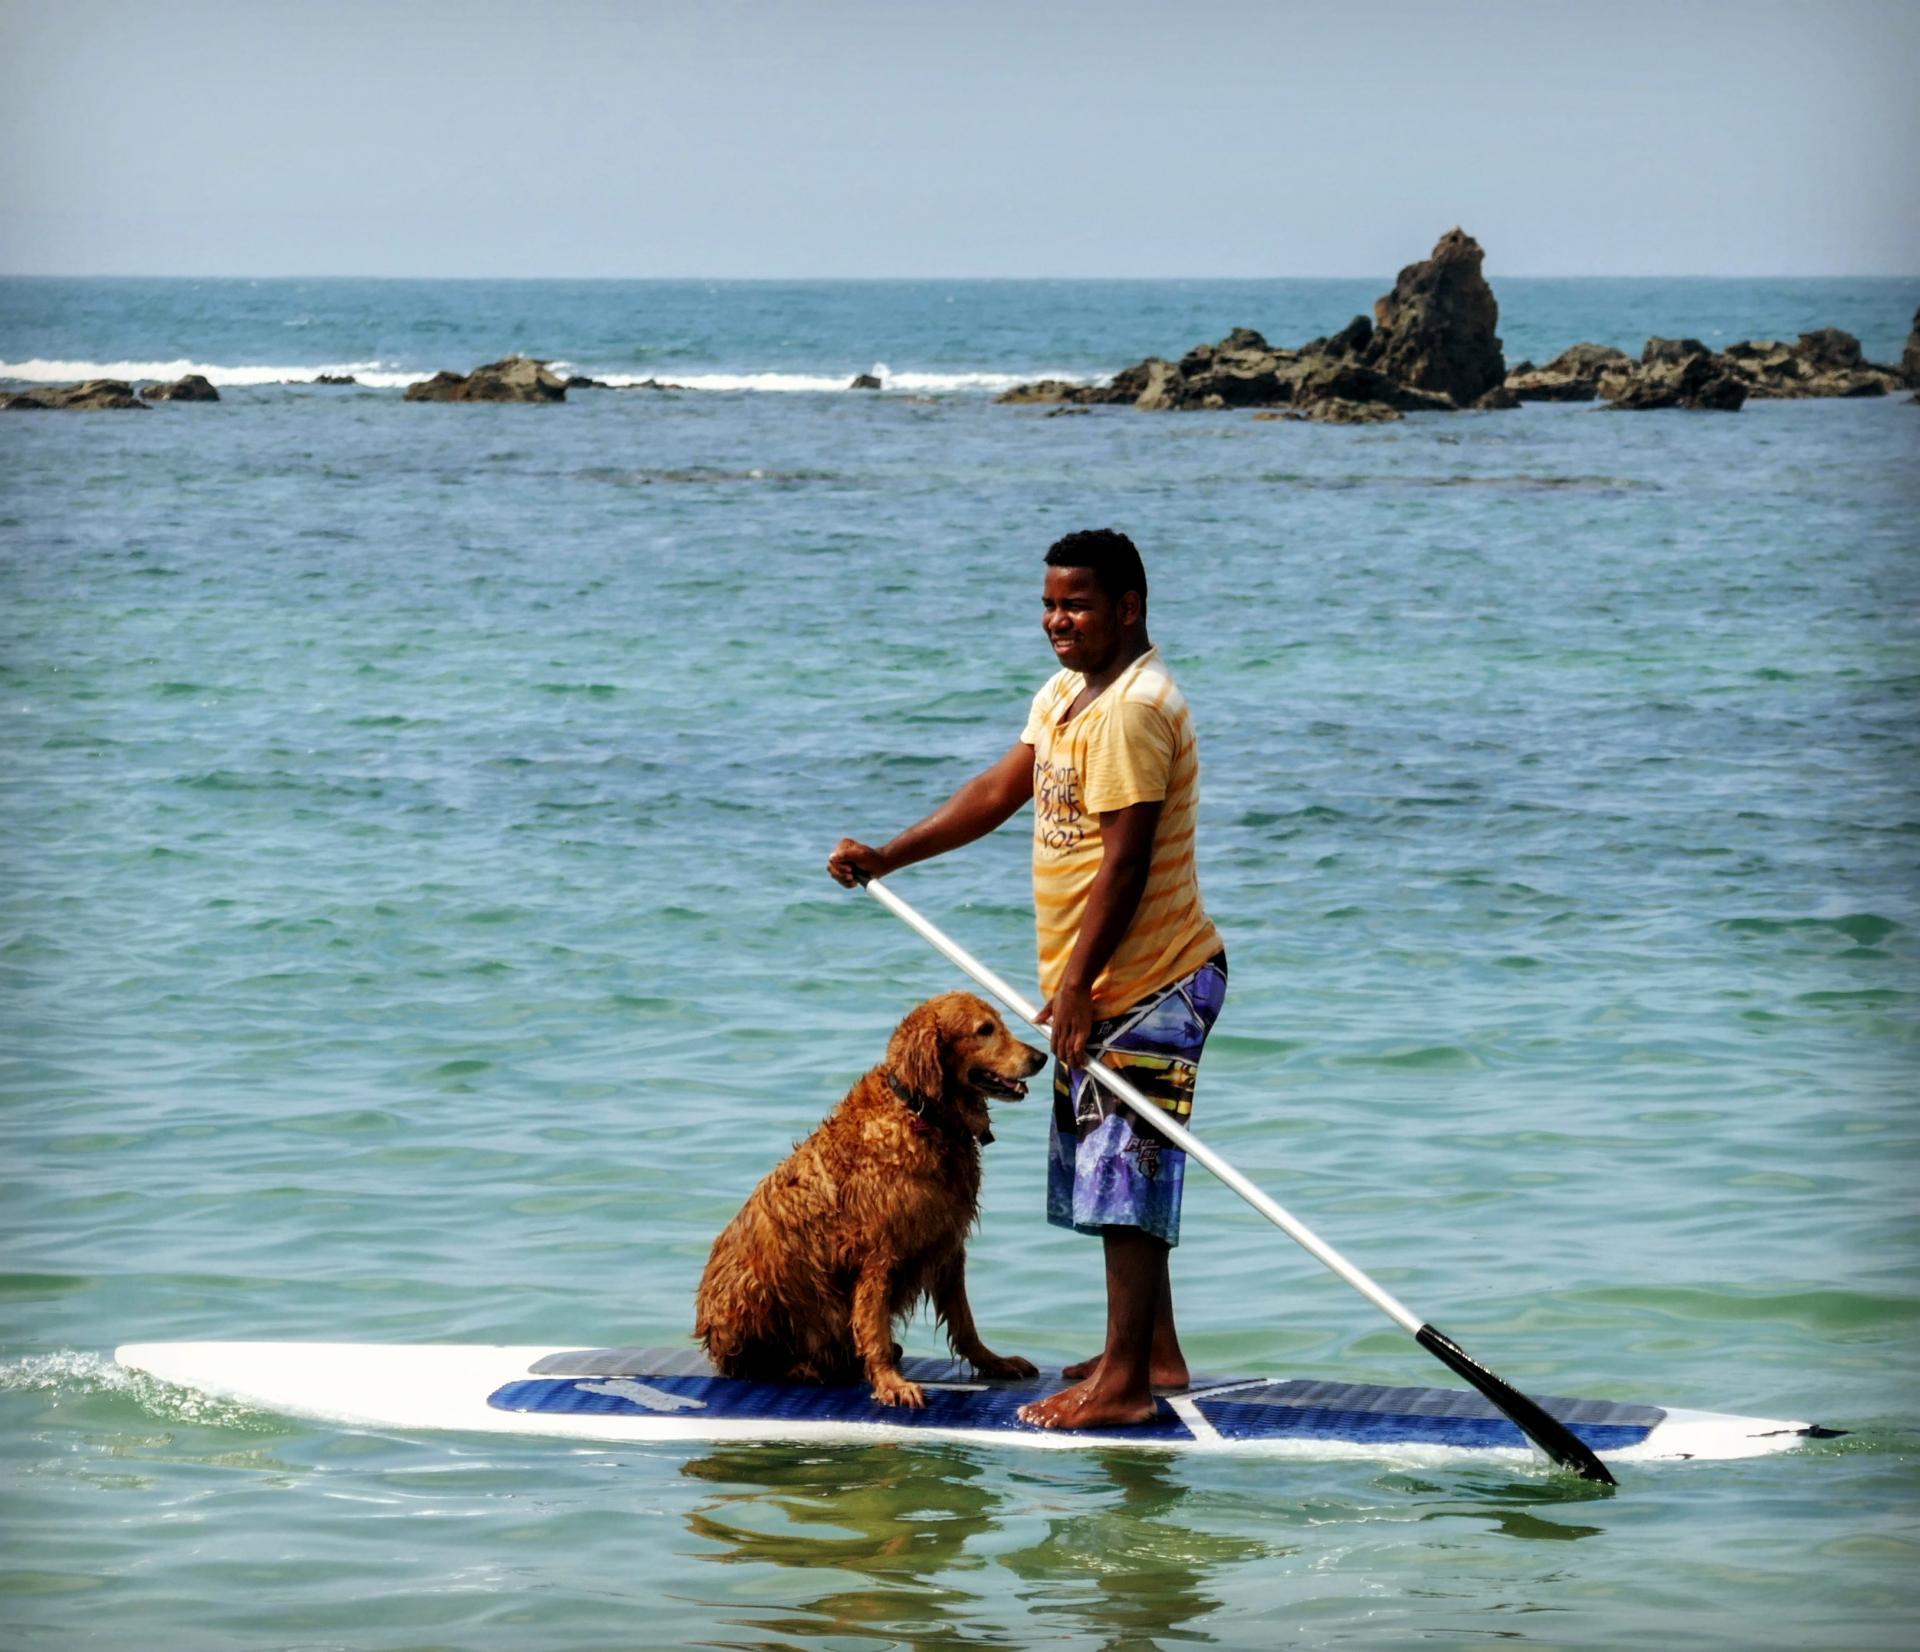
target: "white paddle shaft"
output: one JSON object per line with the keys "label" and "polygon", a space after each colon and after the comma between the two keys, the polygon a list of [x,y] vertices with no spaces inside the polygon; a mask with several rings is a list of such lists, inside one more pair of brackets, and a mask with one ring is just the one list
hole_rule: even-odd
{"label": "white paddle shaft", "polygon": [[[1409,1333],[1418,1337],[1424,1323],[1398,1300],[1340,1254],[1114,1070],[1095,1060],[1085,1070],[1170,1142],[1194,1157],[1246,1202]],[[1038,1028],[1037,1007],[876,879],[867,880],[865,889],[1029,1025]]]}

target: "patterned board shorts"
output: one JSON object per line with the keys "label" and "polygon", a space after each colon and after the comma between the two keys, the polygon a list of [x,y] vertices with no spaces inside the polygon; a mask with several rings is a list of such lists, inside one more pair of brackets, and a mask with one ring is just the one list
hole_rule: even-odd
{"label": "patterned board shorts", "polygon": [[[1097,1233],[1106,1226],[1133,1226],[1177,1246],[1186,1156],[1081,1070],[1069,1072],[1056,1061],[1049,1151],[1048,1222],[1084,1233]],[[1227,976],[1225,954],[1219,954],[1190,974],[1113,1018],[1094,1023],[1087,1047],[1118,1054],[1120,1071],[1139,1089],[1183,1124],[1190,1117],[1198,1060],[1223,1003]]]}

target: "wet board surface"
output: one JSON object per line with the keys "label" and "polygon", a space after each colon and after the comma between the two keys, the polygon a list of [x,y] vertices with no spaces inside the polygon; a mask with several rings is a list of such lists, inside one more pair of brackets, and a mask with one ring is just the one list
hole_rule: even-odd
{"label": "wet board surface", "polygon": [[[1197,1380],[1183,1392],[1157,1397],[1155,1419],[1139,1427],[1065,1432],[1037,1429],[1018,1420],[1018,1407],[1063,1385],[1058,1371],[1023,1381],[977,1380],[958,1362],[910,1357],[902,1369],[927,1390],[924,1410],[879,1405],[866,1387],[754,1382],[717,1376],[699,1350],[237,1342],[129,1344],[115,1353],[119,1364],[175,1384],[295,1416],[391,1432],[465,1431],[635,1442],[959,1440],[1038,1450],[1128,1446],[1252,1456],[1351,1456],[1402,1461],[1532,1456],[1520,1432],[1476,1392],[1460,1389],[1242,1377]],[[1537,1394],[1532,1397],[1611,1462],[1737,1458],[1790,1449],[1826,1432],[1801,1422]]]}

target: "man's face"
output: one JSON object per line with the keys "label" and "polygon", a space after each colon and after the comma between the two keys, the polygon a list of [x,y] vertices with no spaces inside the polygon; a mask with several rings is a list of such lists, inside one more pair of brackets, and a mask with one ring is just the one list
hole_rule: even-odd
{"label": "man's face", "polygon": [[1138,620],[1140,600],[1136,593],[1126,591],[1117,602],[1107,596],[1090,568],[1046,567],[1043,591],[1043,627],[1061,666],[1086,675],[1102,670],[1121,646],[1126,628]]}

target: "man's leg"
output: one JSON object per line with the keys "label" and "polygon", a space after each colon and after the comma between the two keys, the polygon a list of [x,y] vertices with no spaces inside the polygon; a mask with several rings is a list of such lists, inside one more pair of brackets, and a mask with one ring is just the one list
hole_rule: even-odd
{"label": "man's leg", "polygon": [[1107,1226],[1102,1232],[1106,1268],[1108,1317],[1106,1351],[1088,1378],[1054,1395],[1020,1408],[1021,1420],[1050,1429],[1127,1426],[1151,1420],[1156,1410],[1151,1388],[1151,1366],[1169,1248],[1165,1242],[1135,1227]]}
{"label": "man's leg", "polygon": [[[1170,1248],[1163,1248],[1160,1260],[1158,1288],[1155,1301],[1149,1361],[1149,1381],[1154,1388],[1184,1389],[1189,1379],[1189,1371],[1177,1335],[1170,1282]],[[1065,1367],[1062,1374],[1069,1379],[1080,1380],[1091,1377],[1105,1356],[1104,1347],[1101,1354]]]}

